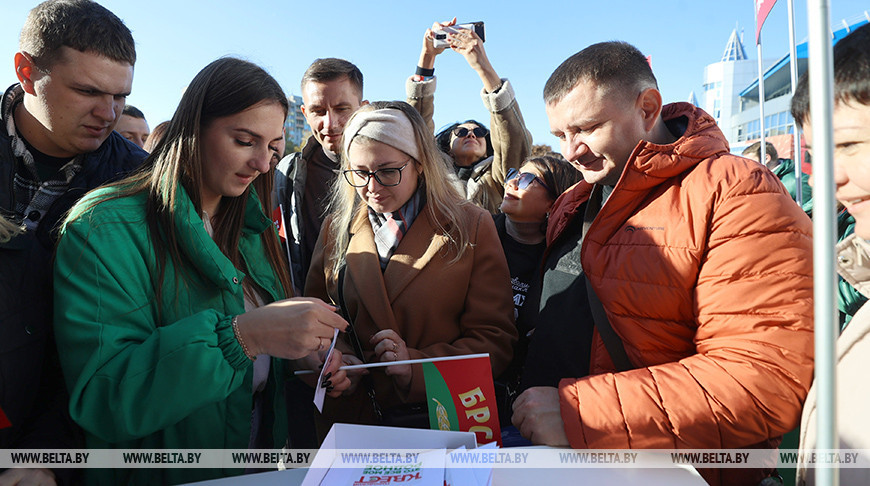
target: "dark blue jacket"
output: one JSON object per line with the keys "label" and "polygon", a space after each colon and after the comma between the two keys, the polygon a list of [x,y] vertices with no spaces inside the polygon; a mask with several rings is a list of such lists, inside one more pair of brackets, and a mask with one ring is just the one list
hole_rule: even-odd
{"label": "dark blue jacket", "polygon": [[[0,405],[12,423],[12,427],[0,430],[0,449],[35,448],[70,448],[83,446],[77,441],[77,433],[68,416],[68,397],[58,362],[58,356],[52,332],[52,267],[58,227],[69,209],[89,190],[127,175],[141,165],[147,154],[115,131],[97,150],[85,156],[82,168],[72,180],[67,191],[55,201],[42,218],[36,231],[20,234],[7,243],[0,243]],[[11,148],[11,141],[4,124],[0,129],[0,210],[7,218],[14,214],[13,180],[16,161]],[[2,106],[0,120],[6,120],[8,106]]]}

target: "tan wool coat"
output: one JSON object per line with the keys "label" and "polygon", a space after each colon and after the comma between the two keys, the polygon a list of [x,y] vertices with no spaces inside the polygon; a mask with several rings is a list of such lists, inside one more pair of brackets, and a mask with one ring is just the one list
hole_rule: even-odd
{"label": "tan wool coat", "polygon": [[[374,359],[374,350],[368,339],[380,330],[393,329],[405,340],[411,359],[479,353],[490,353],[493,375],[498,376],[510,361],[517,336],[513,321],[513,305],[508,266],[491,217],[484,209],[468,204],[463,206],[471,238],[469,247],[457,262],[451,263],[457,250],[436,223],[426,204],[400,242],[383,273],[380,268],[373,231],[364,206],[352,223],[343,288],[346,307],[356,329],[367,363]],[[352,395],[335,399],[327,398],[322,418],[328,422],[375,423],[374,412],[365,387],[361,384]],[[380,368],[371,371],[379,405],[388,408],[405,403],[422,402],[426,399],[422,367],[418,365],[413,367],[410,392],[404,393],[395,387],[392,379]],[[328,302],[339,302],[335,283],[326,281],[324,244],[331,220],[327,218],[315,249],[305,288],[305,295],[320,298]],[[440,216],[441,225],[449,230],[451,222]]]}

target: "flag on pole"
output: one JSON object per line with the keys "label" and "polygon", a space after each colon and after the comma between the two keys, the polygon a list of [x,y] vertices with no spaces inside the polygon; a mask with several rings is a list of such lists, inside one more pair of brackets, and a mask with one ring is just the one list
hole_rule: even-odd
{"label": "flag on pole", "polygon": [[474,431],[479,444],[495,442],[501,447],[500,427],[489,354],[480,354],[459,359],[422,363],[423,367],[431,429],[439,430]]}
{"label": "flag on pole", "polygon": [[756,44],[760,44],[760,34],[762,26],[771,10],[776,2],[776,0],[755,0],[756,18]]}
{"label": "flag on pole", "polygon": [[280,238],[285,242],[287,238],[283,215],[282,206],[280,205],[274,209],[272,215],[272,220],[275,225],[277,231]]}
{"label": "flag on pole", "polygon": [[290,244],[287,240],[286,222],[284,218],[283,205],[279,204],[273,211],[271,216],[280,240],[287,244],[282,245],[285,247],[288,265],[290,272],[290,278],[294,295],[301,295],[301,289],[297,288],[293,270],[293,261],[290,249]]}
{"label": "flag on pole", "polygon": [[6,428],[11,426],[12,425],[3,411],[1,407],[0,410],[0,429]]}

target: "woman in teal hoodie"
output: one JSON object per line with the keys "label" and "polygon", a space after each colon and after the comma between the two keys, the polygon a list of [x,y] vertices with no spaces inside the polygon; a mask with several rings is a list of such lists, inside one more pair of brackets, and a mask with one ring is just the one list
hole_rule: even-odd
{"label": "woman in teal hoodie", "polygon": [[[289,275],[269,213],[272,163],[283,142],[283,123],[288,111],[287,99],[277,82],[256,64],[225,57],[204,68],[189,85],[165,135],[138,174],[89,194],[73,208],[62,229],[55,263],[55,326],[64,374],[71,394],[70,413],[86,432],[88,448],[157,449],[236,449],[281,447],[286,437],[281,383],[285,362],[327,347],[335,329],[347,326],[331,306],[316,299],[288,299]],[[86,470],[88,484],[162,484],[194,481],[242,473],[241,469],[146,469]],[[333,373],[334,395],[350,384],[343,372]]]}

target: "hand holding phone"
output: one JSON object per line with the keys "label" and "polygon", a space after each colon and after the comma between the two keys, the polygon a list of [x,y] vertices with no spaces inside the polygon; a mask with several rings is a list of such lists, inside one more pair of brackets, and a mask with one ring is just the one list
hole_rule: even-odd
{"label": "hand holding phone", "polygon": [[448,34],[453,34],[458,32],[458,29],[462,29],[473,30],[484,43],[485,41],[485,29],[483,21],[474,22],[454,25],[455,26],[444,27],[438,30],[434,30],[433,44],[435,48],[449,47]]}

